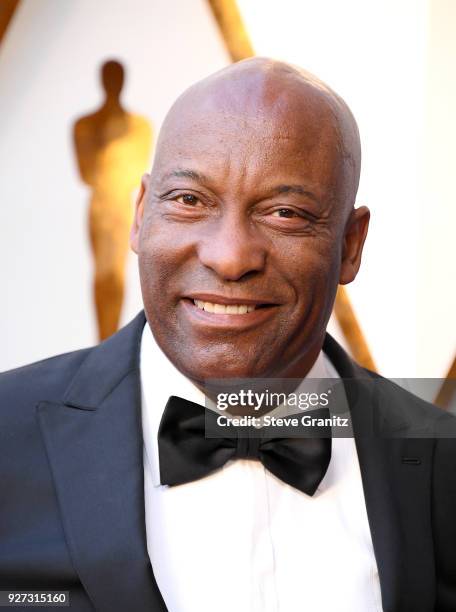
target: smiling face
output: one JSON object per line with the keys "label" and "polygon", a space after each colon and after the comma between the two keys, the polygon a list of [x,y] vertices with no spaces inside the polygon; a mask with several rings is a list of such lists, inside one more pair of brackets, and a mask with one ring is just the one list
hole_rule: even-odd
{"label": "smiling face", "polygon": [[241,64],[197,85],[177,101],[163,126],[151,175],[144,178],[132,231],[132,248],[138,253],[142,291],[146,315],[157,342],[169,358],[185,375],[198,382],[211,378],[304,376],[313,364],[322,345],[338,282],[350,282],[357,272],[368,219],[368,209],[352,210],[358,171],[356,160],[341,153],[348,146],[335,115],[335,102],[323,91],[283,65],[255,60]]}

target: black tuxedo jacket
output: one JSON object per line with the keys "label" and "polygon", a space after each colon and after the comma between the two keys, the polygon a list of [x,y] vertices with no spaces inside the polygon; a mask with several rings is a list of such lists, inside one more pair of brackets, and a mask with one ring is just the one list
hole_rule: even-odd
{"label": "black tuxedo jacket", "polygon": [[[142,312],[131,323],[99,346],[59,356],[0,375],[0,590],[70,590],[70,609],[80,612],[157,612],[167,610],[154,578],[146,546],[143,482],[143,446],[141,426],[139,355],[140,339],[145,320]],[[385,380],[376,396],[366,389],[377,376],[358,367],[329,335],[323,347],[341,376],[357,382],[355,390],[346,387],[355,432],[369,522],[379,572],[384,611],[391,612],[456,612],[456,439],[404,438],[417,415],[435,431],[450,431],[456,420]],[[296,602],[297,611],[305,602],[305,576],[303,580],[303,602]],[[373,431],[388,431],[391,435],[371,435]]]}

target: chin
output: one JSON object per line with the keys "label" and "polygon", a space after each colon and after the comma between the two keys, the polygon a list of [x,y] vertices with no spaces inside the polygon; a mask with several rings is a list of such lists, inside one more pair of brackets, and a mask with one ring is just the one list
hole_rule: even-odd
{"label": "chin", "polygon": [[216,358],[209,359],[207,355],[200,358],[194,355],[191,360],[186,360],[184,374],[194,380],[203,381],[213,379],[250,378],[260,377],[263,375],[258,370],[258,364],[250,364],[246,363],[245,359],[238,358],[238,359],[226,355],[221,355]]}

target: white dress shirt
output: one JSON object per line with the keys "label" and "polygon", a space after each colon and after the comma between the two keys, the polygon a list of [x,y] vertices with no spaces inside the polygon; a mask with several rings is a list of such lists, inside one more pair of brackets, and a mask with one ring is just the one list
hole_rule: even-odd
{"label": "white dress shirt", "polygon": [[[235,460],[229,462],[221,469],[197,481],[174,487],[160,486],[157,434],[162,414],[170,394],[204,405],[204,394],[175,368],[157,345],[146,322],[141,345],[142,420],[144,440],[144,475],[147,546],[156,580],[169,612],[382,612],[378,573],[367,516],[356,447],[353,438],[333,438],[331,459],[327,472],[315,494],[311,497],[283,482],[266,470],[259,461]],[[316,378],[338,378],[338,374],[325,354],[321,352],[309,375]]]}

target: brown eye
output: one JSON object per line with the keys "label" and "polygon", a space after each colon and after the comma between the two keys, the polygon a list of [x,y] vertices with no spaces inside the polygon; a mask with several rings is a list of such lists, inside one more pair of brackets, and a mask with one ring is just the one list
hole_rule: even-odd
{"label": "brown eye", "polygon": [[296,216],[299,216],[293,210],[285,208],[283,208],[273,212],[272,215],[273,216],[285,218],[292,218]]}
{"label": "brown eye", "polygon": [[199,202],[199,199],[195,196],[191,194],[185,194],[180,196],[175,200],[177,201],[187,205],[194,206]]}

